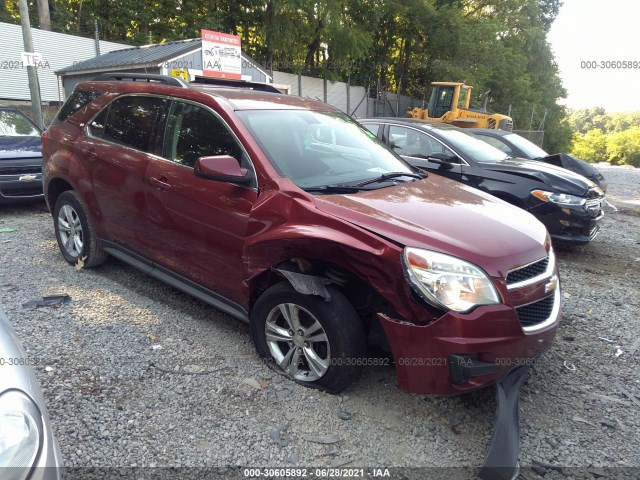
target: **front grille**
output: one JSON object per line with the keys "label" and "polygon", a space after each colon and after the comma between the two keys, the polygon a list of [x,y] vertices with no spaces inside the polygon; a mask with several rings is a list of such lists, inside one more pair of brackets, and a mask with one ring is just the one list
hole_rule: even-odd
{"label": "front grille", "polygon": [[491,129],[495,129],[496,127],[496,120],[492,118],[489,118],[488,121],[488,126],[487,128]]}
{"label": "front grille", "polygon": [[43,167],[39,166],[0,166],[0,175],[15,175],[30,174],[34,174],[41,173]]}
{"label": "front grille", "polygon": [[552,312],[554,304],[554,295],[550,295],[550,296],[536,302],[516,308],[516,312],[520,323],[522,327],[530,327],[543,322],[549,318]]}
{"label": "front grille", "polygon": [[544,274],[547,270],[549,263],[549,256],[533,263],[513,270],[508,273],[506,279],[507,286],[522,282],[538,276]]}

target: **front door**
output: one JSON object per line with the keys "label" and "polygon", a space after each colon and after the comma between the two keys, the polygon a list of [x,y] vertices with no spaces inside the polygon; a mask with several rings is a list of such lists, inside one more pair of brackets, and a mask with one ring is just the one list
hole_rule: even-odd
{"label": "front door", "polygon": [[[389,145],[393,150],[414,166],[459,181],[461,176],[461,165],[458,158],[455,153],[431,136],[423,132],[413,128],[395,125],[389,125],[386,137]],[[456,158],[458,163],[450,161],[435,160],[429,157],[433,154],[443,154],[452,159]]]}
{"label": "front door", "polygon": [[151,260],[231,300],[242,303],[241,287],[243,267],[243,250],[250,214],[257,197],[257,188],[236,185],[232,183],[204,179],[196,177],[193,170],[197,158],[204,156],[225,155],[234,156],[243,166],[248,166],[249,159],[230,129],[222,119],[210,109],[201,105],[174,100],[171,105],[163,138],[162,157],[151,160],[146,175],[148,184],[147,195],[147,228],[153,243]]}

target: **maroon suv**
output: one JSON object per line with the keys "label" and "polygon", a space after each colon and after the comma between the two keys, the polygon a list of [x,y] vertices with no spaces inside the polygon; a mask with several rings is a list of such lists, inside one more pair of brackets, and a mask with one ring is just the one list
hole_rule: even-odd
{"label": "maroon suv", "polygon": [[363,366],[388,362],[387,356],[373,357],[371,351],[390,351],[401,389],[417,393],[458,394],[494,383],[518,365],[525,364],[551,346],[560,318],[560,294],[555,257],[544,226],[528,213],[470,187],[434,175],[426,178],[348,117],[326,104],[306,99],[256,90],[198,85],[163,84],[153,81],[98,81],[79,84],[43,137],[44,187],[61,253],[69,263],[95,267],[112,255],[248,323],[259,355],[284,375],[304,385],[338,393],[352,381]]}

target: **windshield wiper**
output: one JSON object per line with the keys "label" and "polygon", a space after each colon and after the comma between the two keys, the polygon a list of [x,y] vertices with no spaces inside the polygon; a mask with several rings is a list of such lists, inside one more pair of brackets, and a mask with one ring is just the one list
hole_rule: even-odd
{"label": "windshield wiper", "polygon": [[355,185],[355,187],[362,187],[371,184],[385,181],[400,177],[406,176],[417,179],[422,179],[426,177],[426,175],[417,173],[409,172],[391,172],[380,175],[379,177],[364,181]]}
{"label": "windshield wiper", "polygon": [[334,193],[349,193],[358,192],[363,190],[357,186],[345,185],[322,185],[324,186],[308,187],[302,189],[307,192]]}

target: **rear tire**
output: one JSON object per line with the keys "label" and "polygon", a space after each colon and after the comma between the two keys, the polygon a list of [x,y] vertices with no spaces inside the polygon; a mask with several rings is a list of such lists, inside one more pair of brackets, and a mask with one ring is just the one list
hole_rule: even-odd
{"label": "rear tire", "polygon": [[336,288],[328,287],[332,300],[326,301],[320,297],[298,293],[288,282],[282,282],[271,287],[260,296],[251,313],[251,333],[256,349],[263,360],[276,370],[304,386],[319,389],[336,395],[350,385],[360,372],[366,356],[366,344],[363,326],[352,305]]}
{"label": "rear tire", "polygon": [[83,266],[88,268],[100,265],[108,258],[108,254],[98,247],[95,235],[84,206],[78,193],[72,190],[63,192],[58,198],[53,211],[54,228],[60,251],[67,262],[73,265],[77,265],[79,260],[84,261]]}

